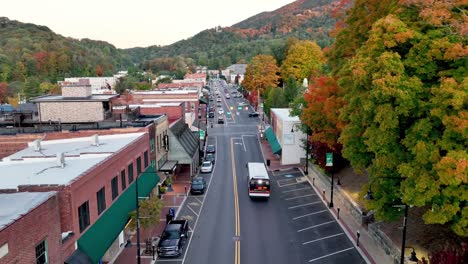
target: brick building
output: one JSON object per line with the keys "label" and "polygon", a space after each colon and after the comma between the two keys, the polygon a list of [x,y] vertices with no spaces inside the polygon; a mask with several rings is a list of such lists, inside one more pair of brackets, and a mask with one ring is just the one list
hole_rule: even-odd
{"label": "brick building", "polygon": [[[0,193],[46,192],[55,191],[58,202],[59,222],[60,232],[49,233],[50,239],[61,238],[60,254],[48,251],[49,259],[61,259],[57,263],[69,262],[78,256],[87,255],[94,264],[100,260],[109,261],[123,244],[125,240],[124,228],[128,220],[128,213],[135,209],[136,179],[139,183],[139,196],[148,196],[153,190],[159,181],[159,176],[150,165],[150,155],[156,151],[149,142],[150,138],[146,132],[133,133],[33,142],[25,149],[7,157],[0,164]],[[19,230],[19,236],[28,230]],[[37,241],[29,241],[32,245],[36,246]]]}
{"label": "brick building", "polygon": [[59,207],[58,203],[57,192],[23,192],[21,193],[0,194],[0,263],[8,264],[19,263],[62,263],[61,245],[62,241],[61,234]]}

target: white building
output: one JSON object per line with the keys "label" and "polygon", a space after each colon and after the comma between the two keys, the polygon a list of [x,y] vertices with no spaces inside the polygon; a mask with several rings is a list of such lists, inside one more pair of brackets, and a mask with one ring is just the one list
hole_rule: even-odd
{"label": "white building", "polygon": [[65,78],[64,81],[59,81],[58,84],[62,86],[72,84],[87,84],[91,85],[92,93],[93,94],[115,93],[114,89],[117,82],[118,78],[125,76],[121,74],[117,75],[108,77],[77,77]]}
{"label": "white building", "polygon": [[281,156],[281,160],[280,161],[282,165],[294,164],[298,164],[301,162],[301,158],[305,158],[305,151],[304,147],[306,136],[300,129],[300,120],[298,116],[290,116],[291,109],[287,108],[271,108],[271,127],[266,129],[265,134],[272,148],[272,150]]}
{"label": "white building", "polygon": [[247,64],[234,64],[226,68],[226,70],[229,72],[225,76],[228,82],[233,83],[235,83],[235,80],[238,75],[239,77],[239,84],[241,84],[244,79],[245,74],[246,70]]}

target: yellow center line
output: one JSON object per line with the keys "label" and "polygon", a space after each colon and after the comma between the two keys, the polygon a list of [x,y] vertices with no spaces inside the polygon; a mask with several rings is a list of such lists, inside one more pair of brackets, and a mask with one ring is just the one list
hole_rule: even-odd
{"label": "yellow center line", "polygon": [[[234,143],[233,138],[230,139],[231,147],[231,154],[233,185],[234,198],[235,216],[235,233],[236,239],[238,239],[240,235],[240,223],[239,202],[238,195],[237,182],[236,169],[235,165],[234,152]],[[235,240],[235,252],[234,263],[236,264],[240,264],[240,242],[239,240]]]}

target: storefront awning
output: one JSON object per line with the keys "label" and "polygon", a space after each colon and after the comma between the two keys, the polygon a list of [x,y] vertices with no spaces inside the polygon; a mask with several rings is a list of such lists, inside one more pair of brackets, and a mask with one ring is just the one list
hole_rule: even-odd
{"label": "storefront awning", "polygon": [[159,171],[166,172],[170,173],[174,171],[178,163],[178,161],[168,160],[160,167]]}
{"label": "storefront awning", "polygon": [[282,150],[281,146],[276,137],[271,127],[269,127],[265,132],[266,137],[271,147],[273,154],[281,154],[281,150]]}
{"label": "storefront awning", "polygon": [[199,98],[199,102],[200,104],[204,104],[208,105],[209,103],[203,98]]}
{"label": "storefront awning", "polygon": [[76,249],[74,253],[69,257],[67,259],[64,263],[67,264],[92,264],[92,262],[90,258],[83,252],[79,249]]}

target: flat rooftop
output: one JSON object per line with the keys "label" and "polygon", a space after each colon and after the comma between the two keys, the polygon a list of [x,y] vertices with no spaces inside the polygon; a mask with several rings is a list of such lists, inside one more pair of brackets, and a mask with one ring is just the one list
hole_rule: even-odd
{"label": "flat rooftop", "polygon": [[290,116],[290,113],[291,109],[289,108],[272,108],[271,111],[272,112],[280,119],[283,121],[290,122],[300,122],[300,118],[297,116]]}
{"label": "flat rooftop", "polygon": [[[93,145],[93,137],[88,137],[43,141],[40,143],[41,147],[40,151],[36,151],[31,141],[28,147],[16,153],[4,158],[0,164],[0,189],[16,189],[22,185],[68,185],[91,168],[99,164],[109,157],[123,149],[143,136],[146,133],[131,133],[127,134],[102,135],[98,137],[99,145]],[[57,153],[63,153],[65,157],[65,165],[63,168],[57,161]]]}
{"label": "flat rooftop", "polygon": [[56,102],[61,101],[59,102],[64,102],[81,101],[79,102],[86,101],[109,101],[113,98],[119,96],[118,94],[93,94],[93,95],[86,97],[64,97],[61,95],[53,95],[41,97],[29,100],[32,102],[36,102],[34,103],[41,102]]}
{"label": "flat rooftop", "polygon": [[12,223],[14,222],[46,201],[52,196],[56,195],[56,192],[20,192],[22,193],[0,194],[0,230],[2,230]]}

